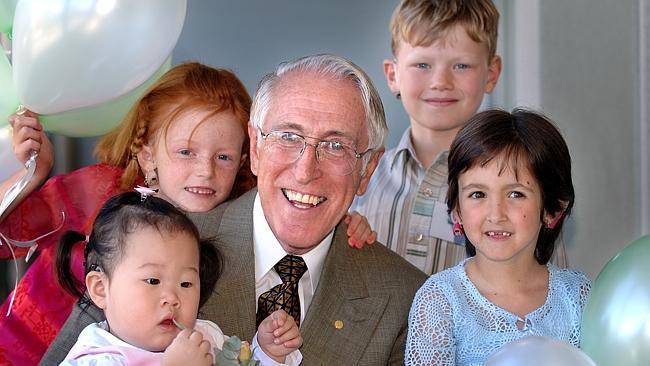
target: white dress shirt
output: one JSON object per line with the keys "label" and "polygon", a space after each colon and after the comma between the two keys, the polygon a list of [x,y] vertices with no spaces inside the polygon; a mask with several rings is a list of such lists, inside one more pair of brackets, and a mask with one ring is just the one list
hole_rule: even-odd
{"label": "white dress shirt", "polygon": [[[279,261],[287,254],[278,241],[265,218],[258,193],[255,198],[253,210],[253,235],[255,264],[256,300],[263,293],[282,283],[281,279],[273,267]],[[307,270],[299,281],[298,290],[301,309],[300,316],[300,324],[302,324],[317,288],[324,262],[333,239],[333,229],[314,249],[300,256],[306,262]]]}

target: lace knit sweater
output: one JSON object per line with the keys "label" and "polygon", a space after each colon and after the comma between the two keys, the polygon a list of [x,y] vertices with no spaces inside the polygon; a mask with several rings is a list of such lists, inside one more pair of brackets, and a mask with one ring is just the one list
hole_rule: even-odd
{"label": "lace knit sweater", "polygon": [[[480,294],[465,272],[466,259],[454,267],[432,275],[416,294],[409,316],[409,326],[405,358],[405,365],[482,365],[490,354],[509,342],[530,335],[548,336],[579,346],[581,316],[591,285],[590,280],[582,273],[572,270],[559,268],[551,264],[547,265],[549,273],[549,288],[546,300],[542,306],[528,314],[523,319],[497,306]],[[517,321],[524,323],[523,329],[518,329],[516,325]]]}

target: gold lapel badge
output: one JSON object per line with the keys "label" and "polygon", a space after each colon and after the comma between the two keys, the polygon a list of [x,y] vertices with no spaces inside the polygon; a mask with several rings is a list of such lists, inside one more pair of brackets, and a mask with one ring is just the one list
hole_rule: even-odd
{"label": "gold lapel badge", "polygon": [[339,330],[343,328],[344,326],[344,325],[343,321],[339,320],[336,320],[334,323],[334,327]]}

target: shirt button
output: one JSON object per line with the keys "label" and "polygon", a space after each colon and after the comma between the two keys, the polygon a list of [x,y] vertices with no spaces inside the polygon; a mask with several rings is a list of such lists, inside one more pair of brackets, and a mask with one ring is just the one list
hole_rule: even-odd
{"label": "shirt button", "polygon": [[427,197],[432,197],[433,195],[433,191],[429,188],[427,188],[423,190],[423,194]]}
{"label": "shirt button", "polygon": [[424,236],[423,235],[422,233],[418,233],[416,237],[416,241],[420,242],[421,241],[422,241]]}

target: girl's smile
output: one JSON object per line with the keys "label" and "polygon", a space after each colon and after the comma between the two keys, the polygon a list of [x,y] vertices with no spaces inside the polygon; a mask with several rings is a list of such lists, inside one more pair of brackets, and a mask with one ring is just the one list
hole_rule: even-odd
{"label": "girl's smile", "polygon": [[460,193],[457,214],[471,243],[476,247],[477,257],[497,261],[504,261],[519,258],[522,253],[526,261],[534,260],[534,252],[542,222],[541,215],[543,208],[542,196],[540,186],[525,164],[526,159],[508,159],[498,156],[483,166],[475,165],[459,176]]}

